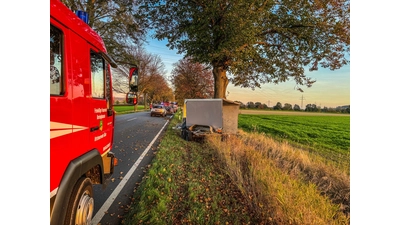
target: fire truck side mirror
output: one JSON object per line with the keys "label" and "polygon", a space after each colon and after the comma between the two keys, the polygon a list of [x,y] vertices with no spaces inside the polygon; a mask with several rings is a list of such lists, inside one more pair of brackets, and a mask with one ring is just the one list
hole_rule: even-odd
{"label": "fire truck side mirror", "polygon": [[138,67],[135,66],[130,68],[129,77],[129,91],[132,92],[138,92],[139,78],[138,71]]}
{"label": "fire truck side mirror", "polygon": [[137,94],[133,92],[128,92],[126,95],[126,103],[129,104],[136,105],[137,103]]}

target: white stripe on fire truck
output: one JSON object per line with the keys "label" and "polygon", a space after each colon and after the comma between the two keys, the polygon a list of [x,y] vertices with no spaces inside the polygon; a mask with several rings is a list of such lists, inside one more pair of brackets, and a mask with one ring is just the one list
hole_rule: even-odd
{"label": "white stripe on fire truck", "polygon": [[80,131],[87,129],[89,129],[90,128],[82,126],[71,124],[70,124],[55,122],[50,121],[50,139],[65,135]]}
{"label": "white stripe on fire truck", "polygon": [[58,187],[56,188],[52,191],[50,193],[50,198],[51,198],[56,195],[57,191],[58,191]]}

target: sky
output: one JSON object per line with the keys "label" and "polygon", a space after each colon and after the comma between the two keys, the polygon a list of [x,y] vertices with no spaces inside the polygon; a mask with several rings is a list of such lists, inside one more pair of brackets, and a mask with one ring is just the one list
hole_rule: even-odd
{"label": "sky", "polygon": [[[240,101],[245,104],[250,101],[265,104],[269,107],[274,107],[279,101],[283,106],[286,102],[293,106],[297,103],[303,110],[307,104],[314,104],[318,106],[335,108],[338,106],[350,105],[350,63],[340,69],[333,71],[321,68],[317,71],[310,72],[306,69],[305,75],[316,80],[311,88],[301,87],[304,92],[297,91],[295,81],[289,81],[277,84],[265,84],[256,89],[236,87],[232,84],[228,84],[227,91],[227,99],[235,101]],[[177,50],[171,50],[165,45],[168,43],[166,39],[159,41],[148,37],[145,48],[148,53],[159,55],[165,66],[166,72],[166,76],[169,76],[174,67],[173,64],[183,58],[183,55],[177,54]]]}

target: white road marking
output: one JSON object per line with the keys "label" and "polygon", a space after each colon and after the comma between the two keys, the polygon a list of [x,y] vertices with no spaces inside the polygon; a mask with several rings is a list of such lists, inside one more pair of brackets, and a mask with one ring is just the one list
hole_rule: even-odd
{"label": "white road marking", "polygon": [[93,218],[91,222],[92,225],[98,225],[101,220],[105,214],[105,213],[109,208],[119,194],[138,166],[152,146],[165,127],[168,123],[170,121],[167,121],[155,137],[140,156],[133,166],[132,167],[121,181],[116,188],[111,194]]}
{"label": "white road marking", "polygon": [[126,121],[131,121],[136,119],[138,118],[133,118]]}

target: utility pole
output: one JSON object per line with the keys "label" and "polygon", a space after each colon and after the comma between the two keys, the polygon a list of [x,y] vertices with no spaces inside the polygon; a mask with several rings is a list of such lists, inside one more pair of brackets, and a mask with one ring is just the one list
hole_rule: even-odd
{"label": "utility pole", "polygon": [[305,99],[302,94],[301,101],[301,109],[303,109],[303,100],[305,100]]}

